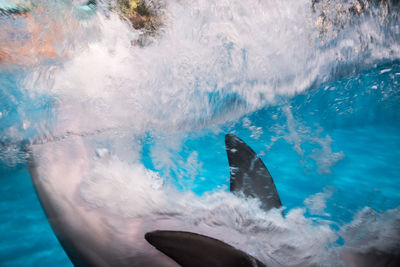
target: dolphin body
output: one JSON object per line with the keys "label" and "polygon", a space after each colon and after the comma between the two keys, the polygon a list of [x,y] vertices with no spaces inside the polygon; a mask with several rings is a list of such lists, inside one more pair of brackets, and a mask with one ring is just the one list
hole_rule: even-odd
{"label": "dolphin body", "polygon": [[[151,246],[147,244],[143,237],[142,220],[133,220],[126,223],[125,227],[132,229],[129,236],[123,236],[104,218],[109,216],[90,208],[78,194],[77,189],[82,181],[82,177],[88,176],[91,167],[89,163],[95,154],[90,152],[82,138],[73,136],[67,140],[58,141],[29,146],[29,152],[28,165],[30,174],[34,187],[50,224],[55,234],[74,266],[84,267],[137,266],[177,266],[172,260],[158,252],[154,252]],[[131,254],[124,251],[128,246],[127,242],[143,249]]]}
{"label": "dolphin body", "polygon": [[[145,222],[141,219],[116,221],[115,225],[123,225],[130,230],[128,235],[119,231],[104,218],[104,214],[96,210],[91,210],[77,194],[76,189],[79,185],[81,178],[88,174],[90,168],[89,159],[95,156],[85,147],[81,138],[72,136],[71,140],[63,140],[63,146],[59,142],[37,145],[31,145],[28,150],[30,155],[28,162],[31,178],[40,201],[54,232],[73,264],[80,267],[91,266],[101,267],[106,266],[165,266],[204,267],[209,266],[232,267],[265,267],[266,265],[254,257],[218,239],[192,232],[184,231],[159,230],[160,226],[156,223]],[[232,134],[226,134],[225,141],[231,175],[230,189],[232,193],[260,199],[261,206],[265,211],[275,208],[281,208],[281,202],[271,175],[260,158],[244,141]],[[400,266],[400,257],[393,254],[383,254],[377,251],[360,252],[359,250],[347,249],[340,252],[345,266]],[[180,229],[180,225],[172,224],[165,228]],[[129,252],[133,243],[135,251]]]}
{"label": "dolphin body", "polygon": [[[70,139],[35,145],[30,145],[28,163],[30,175],[35,189],[50,224],[61,245],[74,265],[79,266],[176,266],[178,262],[181,266],[221,266],[266,267],[262,262],[246,253],[231,246],[220,240],[206,236],[189,232],[171,231],[167,232],[163,231],[154,232],[141,229],[141,220],[132,223],[132,228],[139,226],[137,232],[131,237],[122,237],[111,231],[100,214],[95,211],[89,211],[75,191],[80,182],[80,177],[85,177],[90,167],[87,160],[94,156],[86,149],[80,137],[71,137]],[[235,193],[243,192],[250,197],[259,197],[263,200],[269,199],[263,197],[264,192],[273,199],[273,206],[265,202],[264,208],[280,207],[280,201],[271,177],[261,160],[243,141],[233,135],[226,135],[226,143],[231,172],[231,191]],[[131,258],[118,254],[123,249],[122,238],[136,242],[142,242],[141,246],[143,250],[134,254]],[[186,259],[182,261],[180,256],[183,248],[187,248],[185,252]],[[169,257],[153,248],[150,244],[168,255]],[[256,187],[265,189],[257,190],[251,190]],[[107,243],[110,239],[114,239],[112,244]],[[174,257],[174,250],[179,253]],[[42,177],[45,172],[48,177]]]}

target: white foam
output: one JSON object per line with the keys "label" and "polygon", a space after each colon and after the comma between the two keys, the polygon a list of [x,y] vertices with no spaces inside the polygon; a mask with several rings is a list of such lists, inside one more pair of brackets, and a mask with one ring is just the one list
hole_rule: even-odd
{"label": "white foam", "polygon": [[304,203],[307,207],[312,215],[329,216],[331,215],[325,211],[327,199],[331,197],[333,193],[333,192],[332,188],[324,188],[324,191],[310,196],[306,199],[305,198]]}
{"label": "white foam", "polygon": [[355,214],[353,221],[342,227],[340,234],[345,241],[350,246],[358,246],[363,251],[367,251],[371,249],[375,249],[381,252],[399,254],[400,234],[399,235],[400,220],[400,208],[397,208],[380,213],[378,213],[371,208],[366,207]]}
{"label": "white foam", "polygon": [[[107,18],[100,13],[89,21],[79,22],[74,30],[78,38],[68,45],[77,49],[70,49],[68,60],[56,68],[37,68],[27,80],[27,89],[53,95],[58,99],[58,110],[61,120],[75,120],[75,130],[86,131],[105,128],[128,127],[140,132],[155,128],[175,130],[185,126],[190,128],[209,125],[219,118],[235,118],[271,102],[279,95],[289,95],[306,90],[311,86],[333,78],[343,72],[342,67],[350,71],[362,64],[370,64],[387,58],[394,59],[400,56],[397,42],[385,39],[393,28],[371,16],[364,16],[334,36],[330,35],[320,36],[318,27],[314,22],[319,13],[312,13],[311,1],[221,1],[199,0],[195,1],[168,1],[165,11],[164,25],[153,44],[143,47],[131,46],[132,41],[141,33],[134,30],[117,15],[112,13]],[[46,77],[42,84],[34,77]],[[60,129],[73,127],[59,124]],[[51,71],[50,77],[44,73]]]}
{"label": "white foam", "polygon": [[147,170],[139,164],[128,164],[113,156],[104,163],[104,159],[99,159],[95,166],[79,185],[79,196],[89,204],[92,210],[97,210],[109,215],[106,218],[111,226],[117,223],[118,231],[129,235],[129,229],[119,222],[121,218],[133,220],[141,218],[143,227],[157,227],[163,229],[187,230],[214,236],[232,244],[250,253],[271,266],[311,264],[323,262],[336,254],[335,249],[327,250],[338,236],[330,227],[329,223],[313,223],[311,219],[304,217],[304,209],[291,210],[284,219],[279,210],[272,210],[267,213],[261,210],[257,199],[247,199],[225,192],[217,191],[208,193],[201,197],[195,195],[189,192],[183,193],[165,185],[161,177]]}
{"label": "white foam", "polygon": [[[66,38],[67,56],[49,67],[47,61],[31,70],[23,87],[33,96],[44,94],[53,98],[57,117],[50,129],[54,135],[69,133],[87,133],[99,131],[109,131],[104,140],[116,145],[106,150],[98,150],[98,157],[89,160],[92,168],[79,186],[80,197],[91,207],[122,218],[143,218],[149,222],[166,217],[182,230],[196,230],[200,233],[210,231],[273,266],[280,262],[286,265],[310,265],[336,261],[337,255],[333,244],[339,235],[330,226],[330,222],[317,222],[305,217],[303,209],[291,210],[284,219],[279,211],[262,212],[256,200],[248,200],[223,192],[212,192],[201,197],[188,193],[180,193],[164,185],[165,179],[146,169],[136,160],[142,146],[135,145],[134,137],[153,130],[178,132],[188,129],[207,127],[217,122],[236,118],[274,101],[279,96],[290,96],[308,89],[316,84],[333,79],[342,72],[389,58],[400,58],[398,42],[387,39],[386,25],[373,16],[361,17],[356,25],[349,24],[347,29],[326,35],[321,41],[309,0],[229,1],[198,0],[194,1],[169,1],[165,10],[165,24],[156,40],[146,47],[132,46],[132,41],[141,33],[134,30],[116,14],[98,14],[90,20],[77,23],[74,32],[78,37],[72,40]],[[285,138],[300,155],[304,154],[301,144],[305,137],[297,130],[305,127],[294,119],[290,108],[286,108],[287,123],[280,138]],[[344,155],[330,151],[330,137],[321,138],[317,136],[314,141],[322,146],[314,159],[327,159],[318,163],[324,172]],[[168,156],[168,149],[163,144],[153,150],[156,163],[174,167]],[[201,166],[195,153],[184,163],[189,167],[185,176],[195,175]],[[376,247],[399,242],[385,237],[377,241]],[[134,150],[132,162],[123,161],[125,150]],[[323,202],[315,202],[311,208],[318,212],[323,212]],[[364,231],[365,218],[362,216],[353,223],[362,226],[359,230]],[[392,232],[375,227],[373,233],[387,235]],[[344,238],[351,241],[351,234],[344,230]],[[314,200],[321,201],[325,196],[317,195]],[[180,146],[179,139],[171,147]]]}

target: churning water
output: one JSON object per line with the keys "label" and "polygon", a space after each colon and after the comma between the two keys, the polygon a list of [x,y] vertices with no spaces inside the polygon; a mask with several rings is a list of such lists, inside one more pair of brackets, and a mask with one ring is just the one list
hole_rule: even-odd
{"label": "churning water", "polygon": [[[75,3],[40,0],[30,16],[0,16],[0,154],[0,266],[72,266],[50,228],[32,187],[25,161],[24,145],[56,143],[62,149],[78,138],[97,157],[90,158],[91,174],[83,179],[76,193],[93,209],[100,209],[114,216],[156,219],[167,214],[190,230],[199,225],[212,233],[221,232],[233,236],[225,240],[267,263],[341,266],[336,251],[338,247],[368,240],[368,246],[387,252],[398,250],[400,234],[400,19],[395,5],[362,1],[326,1],[313,5],[311,0],[186,1],[172,0],[161,4],[159,12],[164,24],[144,45],[134,45],[144,35],[101,2],[96,13],[83,15],[78,10]],[[259,209],[257,201],[229,195],[229,172],[224,143],[224,134],[233,132],[247,142],[262,158],[272,175],[284,206],[284,217],[277,211],[266,213]],[[27,43],[34,48],[24,49]]]}

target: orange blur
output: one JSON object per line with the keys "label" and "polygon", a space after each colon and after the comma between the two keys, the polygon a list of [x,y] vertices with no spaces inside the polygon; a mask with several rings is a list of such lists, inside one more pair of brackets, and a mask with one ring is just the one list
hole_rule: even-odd
{"label": "orange blur", "polygon": [[7,18],[5,23],[0,23],[0,64],[12,64],[30,66],[38,64],[41,60],[54,59],[65,56],[67,54],[64,48],[65,42],[68,38],[69,34],[76,25],[71,19],[65,20],[67,18],[56,18],[42,8],[37,8],[33,11],[25,14],[17,15],[12,15]]}

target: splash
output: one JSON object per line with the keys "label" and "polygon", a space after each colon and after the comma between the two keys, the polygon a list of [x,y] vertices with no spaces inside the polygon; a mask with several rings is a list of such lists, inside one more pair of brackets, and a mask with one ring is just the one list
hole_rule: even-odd
{"label": "splash", "polygon": [[[198,226],[201,233],[222,233],[230,243],[272,265],[317,265],[323,262],[340,262],[337,239],[343,239],[346,244],[358,244],[356,240],[368,240],[368,246],[381,251],[396,251],[399,209],[378,213],[367,208],[355,214],[354,220],[343,227],[332,221],[317,218],[331,214],[327,203],[332,194],[325,191],[301,200],[316,217],[305,216],[306,209],[293,207],[283,218],[279,212],[263,213],[256,200],[239,197],[223,192],[227,176],[218,170],[209,175],[215,182],[205,181],[218,189],[200,196],[188,192],[210,167],[204,164],[198,151],[184,151],[184,140],[214,136],[211,141],[223,147],[214,138],[219,133],[236,129],[234,124],[245,116],[240,126],[251,132],[251,137],[261,142],[272,129],[273,137],[269,146],[263,149],[265,154],[281,140],[289,144],[305,165],[310,157],[315,162],[318,175],[329,174],[334,166],[344,158],[344,152],[332,148],[334,141],[332,137],[315,130],[294,115],[298,107],[287,104],[296,96],[306,95],[323,84],[347,77],[378,64],[400,60],[398,14],[380,6],[371,6],[355,14],[349,11],[355,2],[328,1],[329,5],[312,5],[312,1],[216,1],[200,0],[196,1],[169,1],[162,7],[163,25],[152,41],[143,45],[137,45],[144,31],[135,29],[111,9],[80,20],[72,4],[57,5],[48,1],[37,2],[43,7],[30,17],[20,19],[0,18],[8,29],[20,28],[19,35],[11,39],[9,30],[0,33],[7,49],[0,69],[16,79],[12,82],[1,82],[1,100],[12,104],[0,108],[1,134],[0,160],[12,166],[23,161],[25,156],[19,145],[29,138],[37,143],[61,142],[80,136],[98,155],[88,159],[90,170],[79,185],[79,196],[90,208],[111,214],[109,226],[129,233],[129,229],[121,229],[120,219],[143,218],[150,226],[152,221],[166,219],[188,230]],[[281,108],[271,116],[272,128],[262,127],[250,117],[260,109]],[[341,91],[344,100],[332,108],[339,114],[352,114],[354,110],[339,105],[358,99],[346,97],[346,86],[331,86],[325,91]],[[147,140],[153,143],[149,153],[154,169],[143,163]],[[16,52],[10,48],[27,34],[33,49],[26,53],[26,43],[18,43]],[[379,75],[392,75],[394,88],[399,74],[394,70],[384,69]],[[382,91],[382,98],[396,98],[398,89]],[[379,89],[381,84],[373,84],[371,90]],[[46,9],[47,4],[52,7],[53,12]],[[175,187],[184,188],[181,193]]]}
{"label": "splash", "polygon": [[157,39],[151,44],[144,47],[132,46],[132,41],[142,33],[132,28],[113,12],[107,17],[100,13],[87,22],[78,22],[74,30],[80,36],[94,29],[98,34],[90,38],[74,40],[76,48],[69,52],[70,56],[58,67],[32,69],[23,86],[30,93],[47,94],[57,99],[58,121],[75,121],[66,125],[58,124],[59,131],[91,131],[95,129],[130,128],[136,133],[155,129],[171,130],[203,128],[219,122],[234,119],[277,101],[280,96],[292,96],[323,83],[376,63],[399,58],[399,51],[396,37],[398,33],[394,23],[398,18],[393,13],[390,21],[376,19],[373,12],[380,12],[379,8],[371,9],[370,13],[355,18],[347,13],[348,21],[357,20],[358,23],[347,23],[345,29],[335,36],[329,35],[329,45],[321,44],[321,37],[314,22],[319,12],[312,10],[310,1],[246,1],[215,2],[209,1],[198,1],[187,3],[171,1],[165,7],[165,25]]}

